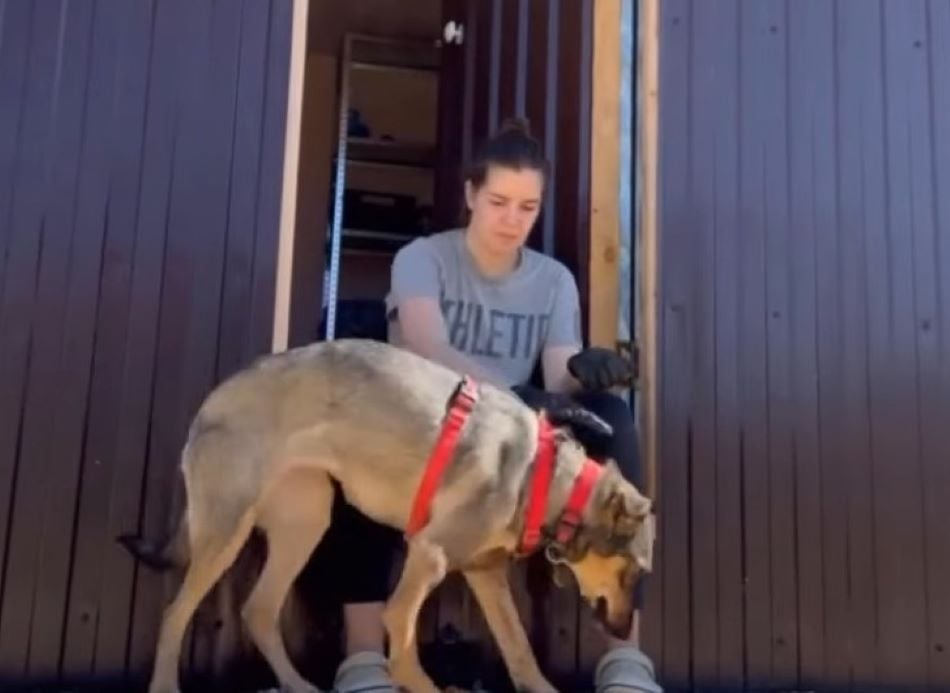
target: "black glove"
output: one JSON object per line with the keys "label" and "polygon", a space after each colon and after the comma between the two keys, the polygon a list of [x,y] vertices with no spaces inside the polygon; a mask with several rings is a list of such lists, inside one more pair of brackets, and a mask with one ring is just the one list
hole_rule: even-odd
{"label": "black glove", "polygon": [[636,374],[632,365],[629,361],[614,351],[599,347],[590,347],[571,357],[567,364],[568,369],[586,391],[602,391],[618,385],[631,386],[635,383]]}
{"label": "black glove", "polygon": [[548,392],[530,385],[525,384],[512,387],[512,391],[528,406],[532,409],[539,412],[543,410],[551,423],[555,425],[568,425],[577,435],[581,429],[598,436],[608,438],[613,435],[613,429],[609,424],[592,412],[582,406],[566,394]]}

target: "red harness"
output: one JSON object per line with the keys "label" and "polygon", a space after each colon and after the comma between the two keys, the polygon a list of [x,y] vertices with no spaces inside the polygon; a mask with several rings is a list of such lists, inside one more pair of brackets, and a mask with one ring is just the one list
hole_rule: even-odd
{"label": "red harness", "polygon": [[[430,456],[414,500],[405,534],[409,538],[422,529],[429,518],[429,508],[445,469],[453,458],[462,429],[478,398],[478,391],[473,379],[465,377],[454,395],[439,437]],[[556,449],[553,425],[541,416],[538,445],[529,491],[525,522],[519,548],[520,553],[527,554],[537,549],[541,539],[541,528],[545,518],[548,495],[555,465]],[[602,472],[602,466],[588,458],[575,480],[566,505],[559,520],[555,537],[559,543],[566,544],[573,536],[580,524],[582,514],[597,480]]]}

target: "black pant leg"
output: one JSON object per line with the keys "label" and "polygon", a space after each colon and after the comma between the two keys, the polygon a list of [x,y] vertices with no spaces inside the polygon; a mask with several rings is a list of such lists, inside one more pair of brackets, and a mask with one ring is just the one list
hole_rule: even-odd
{"label": "black pant leg", "polygon": [[402,534],[395,529],[376,523],[347,502],[338,485],[334,483],[335,490],[331,524],[317,548],[305,571],[305,580],[308,587],[322,592],[319,599],[341,604],[384,602],[389,597],[394,566],[402,545]]}

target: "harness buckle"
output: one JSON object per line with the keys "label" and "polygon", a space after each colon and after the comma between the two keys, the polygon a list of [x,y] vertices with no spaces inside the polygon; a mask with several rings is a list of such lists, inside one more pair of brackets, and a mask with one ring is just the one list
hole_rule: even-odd
{"label": "harness buckle", "polygon": [[478,398],[477,386],[470,376],[464,375],[456,386],[447,404],[447,409],[460,409],[466,414],[471,413]]}

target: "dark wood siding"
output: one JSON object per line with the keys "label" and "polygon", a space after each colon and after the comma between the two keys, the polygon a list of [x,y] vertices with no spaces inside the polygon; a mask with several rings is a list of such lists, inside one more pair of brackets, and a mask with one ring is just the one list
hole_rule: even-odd
{"label": "dark wood siding", "polygon": [[950,427],[950,127],[945,116],[950,106],[950,4],[936,0],[755,0],[667,0],[661,3],[659,269],[661,279],[659,492],[662,511],[658,549],[660,603],[652,605],[645,634],[669,687],[806,689],[839,686],[846,690],[898,690],[908,685],[950,688],[950,545],[944,536],[950,519]]}
{"label": "dark wood siding", "polygon": [[291,27],[291,1],[251,2],[9,0],[0,4],[0,538],[0,676],[3,680],[141,676],[150,665],[160,611],[167,594],[162,579],[138,570],[113,539],[125,531],[162,532],[178,485],[177,458],[189,418],[211,384],[270,347]]}

